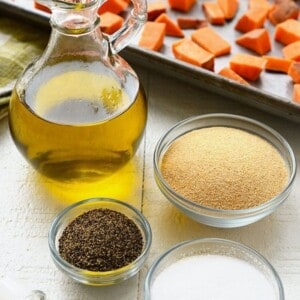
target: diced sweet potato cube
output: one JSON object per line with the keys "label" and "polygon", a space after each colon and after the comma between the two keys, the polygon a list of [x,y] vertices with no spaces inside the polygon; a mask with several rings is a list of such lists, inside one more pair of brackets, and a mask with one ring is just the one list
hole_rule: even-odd
{"label": "diced sweet potato cube", "polygon": [[239,75],[231,69],[227,67],[223,67],[218,73],[220,75],[227,78],[238,82],[245,85],[249,85],[250,84]]}
{"label": "diced sweet potato cube", "polygon": [[178,37],[183,37],[184,35],[184,34],[178,24],[173,21],[166,13],[164,13],[159,16],[159,17],[155,19],[155,22],[158,22],[166,24],[166,35]]}
{"label": "diced sweet potato cube", "polygon": [[258,28],[260,29],[255,29],[244,34],[238,38],[236,39],[236,43],[246,48],[254,51],[258,54],[263,55],[270,51],[271,49],[271,42],[270,38],[269,33],[265,28]]}
{"label": "diced sweet potato cube", "polygon": [[283,44],[283,45],[287,45],[296,41],[300,40],[300,22],[296,20],[292,19],[289,19],[277,25],[275,29],[275,33],[274,36],[275,40]]}
{"label": "diced sweet potato cube", "polygon": [[265,62],[263,58],[251,55],[245,54],[236,54],[230,58],[230,68],[238,74],[245,79],[252,81],[256,81],[259,77],[264,67]]}
{"label": "diced sweet potato cube", "polygon": [[98,14],[102,14],[106,12],[110,12],[116,14],[118,14],[122,12],[127,8],[129,4],[127,1],[123,0],[107,0],[100,6],[98,10]]}
{"label": "diced sweet potato cube", "polygon": [[288,71],[288,75],[292,78],[293,82],[299,84],[300,82],[300,62],[293,62],[290,66],[289,70]]}
{"label": "diced sweet potato cube", "polygon": [[139,42],[139,46],[150,50],[159,51],[161,48],[163,44],[166,30],[166,24],[156,22],[148,21],[144,26]]}
{"label": "diced sweet potato cube", "polygon": [[111,34],[115,32],[119,29],[120,29],[123,23],[124,19],[120,16],[116,14],[110,12],[106,12],[100,15],[100,27],[103,33]]}
{"label": "diced sweet potato cube", "polygon": [[212,24],[217,25],[223,25],[225,22],[225,17],[223,12],[217,2],[203,2],[202,5],[203,10],[205,15],[206,15],[207,20]]}
{"label": "diced sweet potato cube", "polygon": [[168,0],[169,4],[172,9],[177,10],[184,12],[188,12],[193,6],[196,2],[196,0]]}
{"label": "diced sweet potato cube", "polygon": [[296,61],[300,61],[300,40],[295,42],[294,42],[286,46],[282,49],[283,56],[288,59]]}
{"label": "diced sweet potato cube", "polygon": [[201,19],[189,17],[178,17],[177,20],[177,22],[180,28],[183,29],[197,29],[208,26],[208,23],[206,19]]}
{"label": "diced sweet potato cube", "polygon": [[211,27],[203,27],[193,32],[191,35],[192,40],[200,46],[206,50],[210,52],[216,56],[219,56],[229,54],[231,50],[231,45],[224,39]]}
{"label": "diced sweet potato cube", "polygon": [[166,5],[164,2],[160,1],[155,1],[157,2],[152,2],[148,4],[147,11],[148,17],[148,21],[152,21],[156,19],[157,17],[163,13],[166,13],[167,9]]}
{"label": "diced sweet potato cube", "polygon": [[267,10],[269,12],[271,11],[274,5],[275,4],[268,2],[270,1],[264,0],[248,0],[248,8],[251,9],[257,8]]}
{"label": "diced sweet potato cube", "polygon": [[280,57],[270,56],[263,56],[263,57],[265,61],[265,69],[269,71],[280,72],[284,73],[288,73],[289,68],[292,62],[291,60]]}
{"label": "diced sweet potato cube", "polygon": [[255,8],[245,12],[238,20],[235,26],[235,29],[240,31],[244,33],[253,30],[253,29],[262,28],[267,17],[267,10],[265,9],[261,9]]}
{"label": "diced sweet potato cube", "polygon": [[233,19],[236,14],[238,10],[239,4],[239,0],[217,0],[217,2],[223,12],[224,16],[226,20],[230,20]]}
{"label": "diced sweet potato cube", "polygon": [[199,46],[191,40],[189,39],[182,39],[178,41],[177,41],[172,44],[172,49],[174,56],[178,59],[195,65],[209,70],[213,70],[214,68],[214,55]]}

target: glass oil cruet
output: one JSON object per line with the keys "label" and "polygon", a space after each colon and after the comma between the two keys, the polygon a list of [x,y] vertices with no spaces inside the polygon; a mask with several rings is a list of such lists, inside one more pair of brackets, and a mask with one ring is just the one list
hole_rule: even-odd
{"label": "glass oil cruet", "polygon": [[140,30],[146,19],[146,0],[132,0],[131,11],[122,28],[112,35],[102,35],[99,24],[100,20],[97,11],[103,0],[48,0],[39,1],[49,6],[52,12],[50,21],[52,30],[49,42],[42,56],[27,67],[14,88],[10,104],[9,120],[11,135],[18,149],[34,168],[47,177],[61,182],[90,181],[108,176],[121,167],[133,157],[142,137],[146,121],[147,110],[144,94],[136,74],[133,70],[118,54]]}

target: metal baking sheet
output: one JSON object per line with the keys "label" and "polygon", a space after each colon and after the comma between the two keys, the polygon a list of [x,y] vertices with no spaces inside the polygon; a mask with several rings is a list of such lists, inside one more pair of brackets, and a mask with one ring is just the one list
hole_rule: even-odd
{"label": "metal baking sheet", "polygon": [[[215,59],[215,72],[208,71],[202,68],[174,59],[171,49],[171,44],[179,38],[166,36],[162,49],[158,52],[148,50],[138,47],[139,36],[127,47],[122,51],[121,55],[130,62],[135,64],[139,64],[170,76],[174,76],[184,81],[219,94],[221,96],[226,96],[237,100],[246,104],[295,121],[300,122],[300,105],[293,102],[292,97],[293,84],[288,75],[284,74],[268,72],[262,72],[260,79],[249,86],[245,86],[222,77],[216,73],[224,66],[228,66],[230,55],[219,57]],[[15,15],[45,26],[49,26],[49,14],[43,12],[34,8],[33,0],[0,0],[0,14],[10,14]],[[237,16],[231,21],[221,26],[214,26],[212,27],[232,45],[231,55],[237,53],[254,53],[236,45],[235,40],[241,33],[235,30],[234,26],[239,16],[247,9],[248,1],[244,0],[240,0],[240,6]],[[180,16],[196,17],[201,19],[205,18],[202,11],[201,4],[202,1],[198,1],[188,13],[183,13],[172,10],[168,8],[167,13],[175,20]],[[272,50],[268,55],[272,55],[281,56],[282,45],[273,40],[274,26],[267,20],[265,26],[271,34]],[[193,30],[184,30],[185,37],[189,37]],[[158,0],[148,0],[148,3],[154,2]]]}

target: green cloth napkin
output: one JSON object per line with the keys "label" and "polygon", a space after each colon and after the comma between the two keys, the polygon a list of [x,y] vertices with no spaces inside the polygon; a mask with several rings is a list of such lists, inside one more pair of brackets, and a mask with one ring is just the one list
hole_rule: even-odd
{"label": "green cloth napkin", "polygon": [[7,113],[11,91],[15,83],[15,81],[20,75],[24,69],[33,59],[41,54],[45,48],[47,44],[49,36],[49,32],[38,28],[26,23],[26,22],[11,18],[0,16],[0,119],[4,117]]}

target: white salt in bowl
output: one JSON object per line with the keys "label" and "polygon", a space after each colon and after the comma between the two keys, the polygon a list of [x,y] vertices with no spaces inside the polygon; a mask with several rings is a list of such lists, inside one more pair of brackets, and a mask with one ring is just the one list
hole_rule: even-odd
{"label": "white salt in bowl", "polygon": [[[255,120],[240,116],[227,114],[209,114],[189,118],[178,123],[163,135],[157,144],[154,153],[154,173],[156,182],[159,188],[166,198],[180,210],[189,217],[200,223],[216,227],[229,228],[243,226],[257,221],[270,214],[276,210],[288,197],[295,179],[296,171],[296,162],[294,154],[290,146],[284,138],[277,132],[271,128]],[[161,166],[163,158],[172,143],[182,136],[197,129],[209,128],[211,127],[222,127],[238,129],[255,135],[266,141],[276,149],[282,158],[287,168],[288,174],[287,182],[285,186],[279,194],[259,205],[243,209],[218,209],[202,205],[185,197],[174,190],[169,184],[162,174]],[[190,164],[191,172],[194,164]]]}
{"label": "white salt in bowl", "polygon": [[260,254],[251,248],[239,243],[228,240],[212,238],[203,238],[180,243],[168,250],[163,254],[153,263],[148,272],[145,280],[144,291],[144,300],[150,300],[205,299],[226,299],[234,300],[238,299],[273,300],[284,300],[284,290],[280,279],[276,271],[268,261]]}

